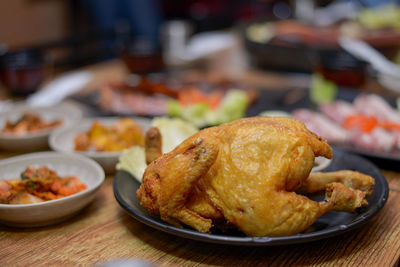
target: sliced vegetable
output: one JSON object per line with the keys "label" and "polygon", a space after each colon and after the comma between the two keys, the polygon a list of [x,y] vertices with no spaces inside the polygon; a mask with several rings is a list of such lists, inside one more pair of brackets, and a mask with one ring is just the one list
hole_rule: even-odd
{"label": "sliced vegetable", "polygon": [[196,133],[199,129],[192,124],[184,121],[180,119],[176,118],[158,117],[159,118],[154,118],[152,122],[152,126],[158,128],[161,134],[162,138],[162,152],[167,153],[171,151],[184,140]]}
{"label": "sliced vegetable", "polygon": [[[167,114],[174,117],[178,117],[190,122],[199,127],[210,126],[232,121],[240,118],[244,116],[249,102],[247,94],[241,90],[229,90],[226,94],[220,101],[219,93],[209,95],[205,102],[195,102],[203,98],[194,93],[196,101],[182,100],[182,102],[174,100],[170,100],[167,105]],[[193,104],[186,105],[191,102]]]}
{"label": "sliced vegetable", "polygon": [[225,96],[222,101],[221,105],[218,112],[219,112],[220,120],[218,122],[223,123],[235,120],[244,117],[249,101],[247,94],[241,90],[230,90]]}
{"label": "sliced vegetable", "polygon": [[400,131],[400,124],[395,122],[387,121],[380,121],[374,116],[370,116],[362,114],[355,114],[357,115],[353,115],[346,117],[344,122],[342,126],[346,129],[357,129],[363,132],[368,133],[369,133],[377,127],[380,127],[386,129],[384,130],[393,131]]}
{"label": "sliced vegetable", "polygon": [[400,8],[393,4],[386,4],[374,9],[363,9],[358,15],[358,19],[364,27],[373,29],[380,28],[391,27],[399,29],[400,27]]}
{"label": "sliced vegetable", "polygon": [[372,131],[375,127],[379,126],[379,121],[375,118],[377,117],[360,114],[355,114],[357,115],[351,115],[347,117],[346,118],[342,126],[346,129],[357,129],[363,132],[368,133]]}
{"label": "sliced vegetable", "polygon": [[381,122],[379,125],[383,128],[390,131],[400,131],[400,124],[392,122],[388,122],[384,121],[386,122]]}
{"label": "sliced vegetable", "polygon": [[310,97],[312,102],[318,105],[320,104],[329,103],[335,100],[337,93],[338,88],[336,84],[328,80],[327,80],[320,74],[315,73],[312,76],[310,91]]}
{"label": "sliced vegetable", "polygon": [[136,146],[129,149],[127,149],[122,152],[120,158],[119,156],[119,161],[115,168],[118,170],[123,170],[129,172],[137,181],[141,183],[143,174],[147,166],[146,164],[144,148],[142,147]]}
{"label": "sliced vegetable", "polygon": [[214,109],[218,107],[223,97],[222,92],[218,91],[215,91],[209,94],[207,94],[203,92],[196,88],[192,88],[188,89],[179,91],[178,96],[178,101],[184,106],[188,106],[200,103],[206,104],[208,106],[212,109]]}
{"label": "sliced vegetable", "polygon": [[259,116],[263,116],[276,117],[286,117],[290,118],[293,116],[289,113],[284,111],[278,110],[266,110],[268,111],[264,111],[259,114]]}
{"label": "sliced vegetable", "polygon": [[[177,118],[158,117],[152,120],[152,126],[158,128],[162,136],[162,152],[165,153],[169,152],[186,139],[197,132],[198,132],[198,128],[192,124]],[[130,149],[124,150],[119,158],[119,161],[116,167],[118,171],[119,170],[123,170],[128,172],[134,176],[141,183],[142,176],[147,166],[146,164],[145,153],[144,147],[136,146]]]}

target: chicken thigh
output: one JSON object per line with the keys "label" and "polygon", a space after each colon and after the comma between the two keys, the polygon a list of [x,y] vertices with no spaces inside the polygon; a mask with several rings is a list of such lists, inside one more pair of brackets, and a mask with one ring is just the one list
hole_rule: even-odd
{"label": "chicken thigh", "polygon": [[[239,120],[218,126],[204,129],[186,140],[169,153],[163,155],[151,162],[145,171],[142,184],[136,193],[141,205],[152,213],[160,215],[161,219],[176,226],[188,225],[201,232],[208,232],[218,221],[234,225],[249,236],[280,236],[296,234],[305,230],[321,215],[331,210],[354,212],[358,208],[367,205],[365,197],[371,194],[374,184],[374,179],[368,176],[349,171],[333,174],[310,174],[316,156],[332,157],[332,149],[325,141],[310,131],[299,121],[287,118],[255,117]],[[313,193],[322,190],[326,191],[325,201],[316,202],[301,194]]]}

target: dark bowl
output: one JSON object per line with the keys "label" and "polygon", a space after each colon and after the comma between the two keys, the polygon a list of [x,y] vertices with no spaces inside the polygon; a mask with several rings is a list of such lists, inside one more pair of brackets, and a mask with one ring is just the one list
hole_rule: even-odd
{"label": "dark bowl", "polygon": [[336,84],[340,86],[347,87],[354,87],[352,88],[361,87],[365,83],[367,75],[367,63],[363,61],[356,58],[342,49],[338,48],[324,48],[319,48],[314,50],[311,64],[313,72],[317,72],[323,75],[325,79],[332,81]]}
{"label": "dark bowl", "polygon": [[162,71],[164,68],[164,64],[162,55],[161,48],[152,42],[148,40],[141,38],[137,38],[126,43],[120,54],[120,57],[131,73],[141,74],[145,74],[149,73]]}
{"label": "dark bowl", "polygon": [[[278,35],[272,37],[268,42],[264,43],[258,42],[249,38],[247,34],[247,29],[255,23],[264,22],[268,22],[268,20],[257,21],[247,23],[241,27],[241,31],[246,49],[253,63],[257,66],[262,68],[283,71],[312,72],[317,71],[321,73],[328,79],[333,81],[342,86],[353,87],[361,86],[365,80],[367,64],[352,56],[338,46],[334,25],[327,29],[309,26],[301,26],[297,22],[291,21],[280,21],[281,25],[285,25],[288,27]],[[380,37],[366,39],[372,46],[390,56],[399,46],[400,38],[400,34],[394,35],[388,40],[388,34],[382,33]]]}
{"label": "dark bowl", "polygon": [[144,55],[128,53],[123,53],[121,56],[122,60],[127,67],[131,73],[142,74],[146,74],[148,73],[161,71],[163,68],[163,61],[161,53],[152,54]]}
{"label": "dark bowl", "polygon": [[37,50],[19,50],[17,51],[9,52],[0,57],[0,76],[2,81],[11,94],[16,95],[26,95],[34,92],[38,89],[44,78],[45,70],[43,56],[41,52]]}
{"label": "dark bowl", "polygon": [[245,44],[248,52],[253,63],[260,68],[281,71],[304,72],[306,73],[317,72],[321,73],[325,78],[332,81],[341,86],[352,87],[358,87],[364,84],[366,78],[367,64],[363,61],[357,59],[342,49],[329,47],[315,47],[300,45],[293,45],[263,44],[254,42],[246,39]]}
{"label": "dark bowl", "polygon": [[275,44],[264,43],[260,43],[252,41],[245,37],[245,47],[248,53],[253,64],[257,66],[262,68],[275,70],[280,71],[308,72],[312,72],[312,50],[306,47],[300,46],[287,46]]}

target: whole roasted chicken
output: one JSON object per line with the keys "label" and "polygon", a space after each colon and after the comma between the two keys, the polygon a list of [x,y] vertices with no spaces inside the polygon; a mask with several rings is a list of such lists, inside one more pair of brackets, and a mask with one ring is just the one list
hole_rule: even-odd
{"label": "whole roasted chicken", "polygon": [[[150,129],[146,141],[146,150],[152,152],[147,158],[150,163],[145,171],[142,184],[136,193],[141,205],[153,214],[160,215],[162,220],[179,227],[187,225],[201,232],[209,232],[213,226],[218,227],[235,226],[249,236],[280,236],[296,234],[303,231],[315,222],[318,217],[331,210],[352,212],[368,204],[365,198],[373,192],[374,178],[354,171],[342,171],[327,173],[311,172],[316,156],[332,157],[332,149],[326,142],[306,128],[302,122],[288,118],[254,117],[242,119],[215,127],[207,128],[190,137],[169,153],[161,155],[156,129]],[[325,200],[320,202],[313,201],[305,195],[325,191]]]}

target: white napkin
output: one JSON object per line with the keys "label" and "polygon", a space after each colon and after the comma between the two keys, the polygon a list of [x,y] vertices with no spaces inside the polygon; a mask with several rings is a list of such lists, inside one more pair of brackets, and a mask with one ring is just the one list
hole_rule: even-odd
{"label": "white napkin", "polygon": [[37,92],[28,97],[26,101],[28,105],[33,106],[51,106],[60,103],[64,99],[70,95],[82,89],[92,78],[92,73],[89,71],[75,71],[64,74],[50,82],[47,85]]}

